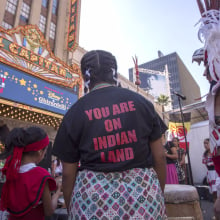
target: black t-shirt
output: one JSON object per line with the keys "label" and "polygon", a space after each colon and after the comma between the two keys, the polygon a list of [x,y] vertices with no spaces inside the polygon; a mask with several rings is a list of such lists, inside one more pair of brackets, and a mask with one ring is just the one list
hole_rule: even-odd
{"label": "black t-shirt", "polygon": [[53,154],[60,158],[64,162],[72,163],[80,161],[81,166],[80,169],[86,169],[105,172],[120,171],[138,167],[140,168],[153,167],[153,160],[149,143],[161,137],[161,131],[158,116],[151,102],[147,101],[144,97],[127,89],[111,86],[92,91],[88,94],[78,100],[69,110],[64,117],[56,136],[53,148]]}
{"label": "black t-shirt", "polygon": [[[164,147],[167,151],[167,153],[172,155],[172,153],[171,148],[175,147],[175,146],[172,141],[168,141],[165,145]],[[173,159],[166,157],[167,164],[175,164],[176,160],[177,159]]]}
{"label": "black t-shirt", "polygon": [[158,116],[161,130],[162,135],[163,134],[167,131],[168,127],[167,126],[164,122],[158,114]]}

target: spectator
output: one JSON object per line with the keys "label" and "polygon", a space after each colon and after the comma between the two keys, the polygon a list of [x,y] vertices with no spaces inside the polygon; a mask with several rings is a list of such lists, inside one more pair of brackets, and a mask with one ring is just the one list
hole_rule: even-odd
{"label": "spectator", "polygon": [[166,166],[166,174],[167,172],[166,180],[166,184],[179,184],[177,173],[176,166],[175,164],[178,158],[177,150],[175,146],[172,141],[166,141],[166,140],[165,136],[163,140],[167,165]]}
{"label": "spectator", "polygon": [[56,178],[57,177],[62,176],[62,170],[63,170],[61,161],[57,158],[54,160],[53,160],[52,164],[51,168],[52,166],[52,176]]}
{"label": "spectator", "polygon": [[216,180],[218,176],[218,175],[215,170],[214,164],[212,160],[212,156],[210,148],[209,138],[205,138],[207,139],[204,139],[204,146],[205,150],[203,154],[202,162],[207,168],[207,181],[209,188],[210,193],[213,195],[213,200],[215,201],[217,197]]}
{"label": "spectator", "polygon": [[[69,219],[110,219],[127,219],[131,218],[140,219],[164,219],[165,215],[165,209],[163,193],[165,184],[166,172],[165,156],[161,140],[161,133],[160,122],[152,104],[139,94],[127,89],[117,87],[117,65],[115,57],[111,53],[101,50],[89,51],[84,55],[81,61],[81,69],[85,84],[85,91],[91,91],[76,102],[66,114],[63,119],[54,142],[53,154],[60,158],[63,164],[63,189],[65,202],[69,213]],[[79,160],[81,165],[77,173],[77,170]],[[79,204],[85,204],[83,207]]]}
{"label": "spectator", "polygon": [[175,137],[172,140],[173,143],[177,150],[178,158],[176,162],[176,166],[178,178],[179,183],[181,184],[185,184],[185,176],[186,178],[185,171],[186,170],[185,163],[185,156],[186,154],[184,149],[182,148],[180,148],[179,143],[179,138]]}
{"label": "spectator", "polygon": [[3,174],[6,175],[6,181],[3,186],[1,198],[1,210],[4,211],[6,210],[10,213],[9,220],[16,220],[20,219],[25,220],[43,220],[45,216],[51,216],[57,206],[58,199],[61,194],[61,184],[59,185],[56,193],[51,197],[50,193],[56,189],[56,182],[44,168],[36,166],[44,157],[49,143],[49,139],[46,133],[41,128],[35,127],[30,127],[26,129],[20,128],[14,128],[8,135],[5,144],[5,152],[0,154],[0,158],[7,158],[5,165],[3,169]]}

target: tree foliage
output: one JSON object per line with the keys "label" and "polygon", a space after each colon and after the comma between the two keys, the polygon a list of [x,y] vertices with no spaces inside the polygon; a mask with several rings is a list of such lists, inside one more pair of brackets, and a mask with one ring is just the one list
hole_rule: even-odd
{"label": "tree foliage", "polygon": [[160,95],[157,99],[157,103],[163,106],[167,106],[168,105],[170,101],[169,102],[169,97],[165,95],[161,94]]}

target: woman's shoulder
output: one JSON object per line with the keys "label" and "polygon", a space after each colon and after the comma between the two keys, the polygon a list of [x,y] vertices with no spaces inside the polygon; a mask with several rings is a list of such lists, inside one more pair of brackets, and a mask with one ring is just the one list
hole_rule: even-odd
{"label": "woman's shoulder", "polygon": [[171,141],[167,141],[167,145],[171,148],[175,147],[174,143]]}
{"label": "woman's shoulder", "polygon": [[57,163],[57,159],[55,159],[51,162],[56,165]]}
{"label": "woman's shoulder", "polygon": [[46,169],[43,168],[38,166],[38,167],[35,168],[36,174],[37,175],[42,178],[42,183],[44,182],[45,184],[45,181],[48,181],[50,190],[52,191],[56,189],[56,182],[55,180]]}
{"label": "woman's shoulder", "polygon": [[44,168],[39,166],[38,166],[33,169],[33,173],[35,173],[37,175],[44,175],[42,176],[46,175],[46,176],[51,174]]}
{"label": "woman's shoulder", "polygon": [[185,153],[185,150],[184,149],[179,147],[179,150],[181,153]]}

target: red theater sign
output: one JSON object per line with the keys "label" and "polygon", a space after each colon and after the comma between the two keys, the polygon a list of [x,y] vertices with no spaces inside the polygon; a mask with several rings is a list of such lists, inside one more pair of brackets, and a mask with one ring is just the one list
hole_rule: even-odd
{"label": "red theater sign", "polygon": [[80,68],[76,65],[70,66],[56,57],[54,55],[51,51],[49,45],[36,25],[29,25],[27,26],[23,26],[13,29],[7,31],[0,27],[0,61],[10,65],[37,77],[45,80],[49,82],[67,87],[73,88],[74,86],[78,86],[79,90],[81,90],[82,78],[81,79]]}
{"label": "red theater sign", "polygon": [[76,44],[77,36],[78,23],[78,19],[79,1],[77,0],[72,0],[70,1],[69,16],[69,25],[67,41],[67,47],[69,51],[74,49],[74,48]]}

